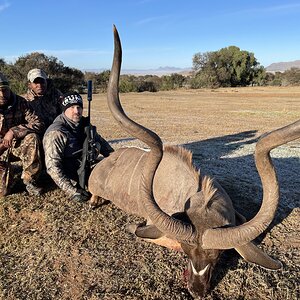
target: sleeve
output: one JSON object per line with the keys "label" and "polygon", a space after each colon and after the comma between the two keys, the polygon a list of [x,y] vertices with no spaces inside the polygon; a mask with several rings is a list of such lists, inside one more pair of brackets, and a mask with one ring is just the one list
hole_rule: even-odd
{"label": "sleeve", "polygon": [[39,134],[43,132],[44,128],[44,124],[40,118],[36,115],[29,104],[25,99],[21,98],[20,99],[19,108],[23,113],[25,122],[22,124],[12,127],[11,130],[13,131],[15,139],[16,138],[24,138],[27,134],[31,133],[35,133]]}
{"label": "sleeve", "polygon": [[62,189],[69,197],[73,195],[76,191],[76,187],[74,187],[71,181],[65,174],[63,167],[64,150],[66,145],[67,138],[62,132],[58,131],[50,131],[45,135],[43,140],[43,144],[45,155],[45,163],[47,172],[51,177],[60,189]]}

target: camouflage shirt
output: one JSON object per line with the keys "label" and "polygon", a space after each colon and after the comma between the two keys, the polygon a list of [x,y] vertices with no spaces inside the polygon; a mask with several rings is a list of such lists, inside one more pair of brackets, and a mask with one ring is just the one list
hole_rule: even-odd
{"label": "camouflage shirt", "polygon": [[83,127],[81,123],[77,126],[68,119],[67,119],[63,113],[56,118],[51,126],[47,130],[43,139],[43,144],[45,155],[45,161],[47,172],[58,186],[60,188],[69,196],[73,196],[77,188],[73,185],[78,182],[78,178],[77,171],[80,165],[82,147],[85,137]]}
{"label": "camouflage shirt", "polygon": [[[84,130],[88,123],[88,118],[82,117],[79,124],[75,124],[71,121],[62,114],[58,116],[46,131],[43,140],[43,144],[45,155],[45,161],[47,172],[58,186],[60,188],[69,196],[73,196],[76,191],[75,183],[76,185],[79,180],[77,172],[81,164],[83,143],[86,138],[86,135]],[[100,153],[105,157],[109,156],[110,153],[114,151],[107,141],[98,134],[93,126],[96,149],[100,149]]]}
{"label": "camouflage shirt", "polygon": [[34,112],[26,100],[20,96],[16,95],[11,92],[11,96],[10,98],[8,107],[0,110],[0,139],[2,140],[10,128],[14,134],[14,138],[19,139],[24,138],[27,134],[31,133],[35,133],[40,134],[44,129],[44,124],[40,119]]}
{"label": "camouflage shirt", "polygon": [[41,96],[37,96],[32,90],[28,90],[24,96],[30,103],[37,115],[41,118],[45,125],[46,130],[53,122],[56,117],[62,112],[61,107],[61,100],[62,94],[59,90],[55,88],[49,79],[47,82],[48,87],[45,95]]}

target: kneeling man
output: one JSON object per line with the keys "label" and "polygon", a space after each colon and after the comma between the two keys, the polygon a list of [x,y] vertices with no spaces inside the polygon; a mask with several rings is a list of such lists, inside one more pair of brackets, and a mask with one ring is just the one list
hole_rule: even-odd
{"label": "kneeling man", "polygon": [[[62,109],[63,113],[58,116],[46,131],[43,140],[43,144],[45,155],[45,161],[47,172],[51,177],[60,189],[62,189],[70,199],[81,202],[89,200],[90,194],[85,190],[80,187],[79,182],[78,173],[81,163],[83,145],[86,135],[84,130],[87,125],[87,118],[82,116],[83,108],[83,102],[81,96],[75,92],[64,95],[62,102]],[[114,150],[100,135],[96,133],[95,138],[95,142],[99,144],[100,154],[106,157]]]}

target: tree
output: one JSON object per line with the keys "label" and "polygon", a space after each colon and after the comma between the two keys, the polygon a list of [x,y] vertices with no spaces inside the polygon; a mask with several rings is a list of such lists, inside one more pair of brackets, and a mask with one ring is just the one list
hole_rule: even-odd
{"label": "tree", "polygon": [[279,72],[275,72],[275,74],[270,72],[266,72],[265,80],[265,84],[271,86],[280,86],[282,85],[283,77],[283,73]]}
{"label": "tree", "polygon": [[137,92],[137,85],[135,81],[136,81],[136,77],[131,75],[121,75],[120,80],[120,82],[119,89],[121,93],[133,92]]}
{"label": "tree", "polygon": [[59,73],[53,76],[53,80],[55,87],[59,89],[64,93],[65,93],[72,90],[74,91],[81,92],[82,90],[82,86],[84,86],[85,85],[84,76],[83,72],[75,68],[72,68],[63,66],[61,73]]}
{"label": "tree", "polygon": [[102,92],[106,92],[107,90],[110,74],[110,70],[106,70],[96,75],[96,84],[98,89]]}
{"label": "tree", "polygon": [[55,57],[53,56],[46,56],[45,54],[37,52],[34,52],[20,57],[16,60],[15,65],[17,68],[22,69],[22,73],[27,74],[31,69],[36,68],[40,68],[44,70],[48,75],[49,77],[56,76],[64,70],[64,64]]}
{"label": "tree", "polygon": [[257,76],[262,76],[262,70],[253,53],[246,51],[241,51],[237,46],[230,46],[226,48],[223,48],[218,51],[202,53],[196,53],[193,57],[193,69],[197,71],[193,86],[208,86],[206,87],[246,86],[254,83]]}
{"label": "tree", "polygon": [[0,70],[5,67],[6,63],[4,59],[0,58]]}
{"label": "tree", "polygon": [[173,73],[170,75],[165,75],[161,77],[161,90],[170,90],[180,88],[182,87],[185,81],[185,77],[182,75],[177,73]]}
{"label": "tree", "polygon": [[291,85],[293,86],[300,85],[300,68],[299,68],[294,67],[290,69],[285,71],[283,74],[283,85]]}
{"label": "tree", "polygon": [[9,81],[11,90],[15,93],[17,94],[21,94],[25,91],[24,80],[23,76],[15,66],[16,65],[11,64],[7,64],[4,59],[0,59],[0,72],[2,72],[6,76]]}
{"label": "tree", "polygon": [[207,52],[203,53],[199,52],[199,53],[194,54],[193,59],[193,67],[194,71],[198,71],[204,68],[210,59],[210,56],[212,52]]}
{"label": "tree", "polygon": [[55,86],[63,92],[66,92],[70,90],[79,90],[80,86],[84,83],[84,75],[81,71],[77,69],[64,66],[65,65],[54,56],[46,56],[45,54],[37,52],[32,53],[18,58],[14,65],[15,71],[14,77],[22,83],[25,91],[27,87],[27,74],[30,69],[36,68],[40,68],[44,70],[50,78],[52,78],[55,84]]}

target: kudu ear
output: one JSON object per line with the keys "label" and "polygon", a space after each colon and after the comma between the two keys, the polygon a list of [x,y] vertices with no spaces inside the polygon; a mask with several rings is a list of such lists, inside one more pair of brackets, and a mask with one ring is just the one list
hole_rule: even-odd
{"label": "kudu ear", "polygon": [[164,234],[164,233],[159,230],[155,225],[147,225],[145,226],[136,227],[138,228],[135,230],[135,234],[137,237],[151,239],[157,239],[165,235]]}
{"label": "kudu ear", "polygon": [[[156,227],[155,225],[151,224],[152,225],[138,226],[136,229],[134,233],[136,236],[141,238],[148,239],[158,239],[164,236],[165,234]],[[184,221],[186,222],[190,222],[190,220],[186,214],[182,212],[178,213],[176,213],[172,215],[172,217],[178,220]]]}
{"label": "kudu ear", "polygon": [[[157,239],[162,237],[165,236],[165,233],[164,233],[158,229],[155,225],[151,224],[152,225],[147,225],[143,226],[141,225],[137,226],[133,233],[138,237],[142,238],[151,239]],[[180,213],[176,213],[172,215],[173,218],[187,222],[191,222],[190,221],[188,217],[185,213],[181,212]]]}
{"label": "kudu ear", "polygon": [[282,267],[282,263],[278,261],[273,259],[270,257],[255,245],[251,242],[248,243],[242,246],[236,247],[235,249],[246,261],[257,264],[265,268],[275,270],[279,269]]}
{"label": "kudu ear", "polygon": [[[242,246],[236,247],[235,249],[246,261],[257,264],[265,268],[274,270],[279,269],[283,266],[282,265],[280,261],[275,260],[270,257],[256,246],[256,245],[251,242],[248,243]],[[236,211],[235,210],[236,221],[237,225],[245,223],[246,221],[245,217]]]}

